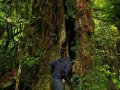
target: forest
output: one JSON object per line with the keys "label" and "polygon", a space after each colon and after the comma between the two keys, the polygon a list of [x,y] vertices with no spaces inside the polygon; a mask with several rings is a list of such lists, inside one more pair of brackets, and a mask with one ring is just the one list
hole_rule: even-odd
{"label": "forest", "polygon": [[0,90],[51,90],[51,68],[49,63],[63,57],[70,57],[72,62],[72,77],[68,79],[70,80],[70,85],[65,84],[65,90],[120,90],[120,0],[0,0]]}

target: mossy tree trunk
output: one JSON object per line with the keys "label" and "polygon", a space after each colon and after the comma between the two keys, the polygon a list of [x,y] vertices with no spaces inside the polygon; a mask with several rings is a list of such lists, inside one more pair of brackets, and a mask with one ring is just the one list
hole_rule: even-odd
{"label": "mossy tree trunk", "polygon": [[77,60],[74,65],[75,71],[77,73],[82,77],[84,77],[87,72],[87,70],[88,72],[92,64],[91,54],[87,48],[88,39],[90,38],[94,30],[94,23],[92,19],[91,10],[91,0],[76,0],[76,6],[77,16],[75,24],[75,27],[77,35],[76,35],[78,42],[77,44],[80,46],[78,55],[77,56]]}
{"label": "mossy tree trunk", "polygon": [[[36,47],[40,47],[41,52],[44,53],[41,55],[43,55],[41,59],[45,62],[44,63],[39,65],[38,76],[38,81],[34,87],[33,90],[50,90],[50,80],[49,63],[50,61],[58,59],[60,56],[61,58],[61,49],[64,49],[65,47],[64,54],[70,55],[68,54],[68,49],[66,49],[66,44],[64,48],[64,45],[66,42],[67,35],[66,34],[65,16],[63,0],[45,0],[47,1],[39,0],[33,0],[32,7],[32,15],[36,18],[31,18],[32,24],[30,21],[30,24],[26,25],[24,34],[24,38],[25,38],[24,42],[30,41],[30,43],[32,43],[30,55],[33,56],[34,56],[36,48],[39,49]],[[75,62],[80,62],[74,65],[78,68],[75,68],[77,72],[75,73],[79,73],[82,76],[84,76],[86,71],[87,71],[91,64],[91,57],[89,52],[86,48],[86,46],[89,36],[92,32],[93,34],[94,27],[93,20],[92,20],[90,4],[90,0],[76,0],[76,6],[77,14],[75,26],[76,32],[77,33],[76,36],[79,41],[79,46],[80,46],[79,50],[80,50],[79,54],[77,56],[77,61]]]}
{"label": "mossy tree trunk", "polygon": [[50,61],[58,59],[61,55],[60,51],[61,51],[62,46],[65,41],[66,37],[65,23],[65,19],[64,10],[63,0],[49,0],[45,1],[39,0],[34,0],[33,3],[32,7],[33,15],[37,17],[38,18],[38,22],[41,22],[39,23],[35,23],[34,25],[42,24],[40,30],[40,27],[36,28],[40,32],[41,32],[38,37],[40,45],[41,45],[42,49],[43,52],[45,53],[42,59],[45,61],[45,64],[41,66],[38,67],[40,67],[39,74],[39,79],[36,85],[36,90],[50,90],[50,82],[49,63]]}

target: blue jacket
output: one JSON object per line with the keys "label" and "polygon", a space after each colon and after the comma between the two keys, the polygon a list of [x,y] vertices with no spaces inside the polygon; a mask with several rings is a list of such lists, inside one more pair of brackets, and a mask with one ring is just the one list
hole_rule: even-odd
{"label": "blue jacket", "polygon": [[70,58],[63,58],[59,59],[50,63],[50,66],[54,69],[52,74],[52,78],[64,79],[63,78],[61,75],[61,70],[64,70],[64,72],[66,76],[70,73],[71,73],[72,68],[72,64],[70,60],[68,59]]}

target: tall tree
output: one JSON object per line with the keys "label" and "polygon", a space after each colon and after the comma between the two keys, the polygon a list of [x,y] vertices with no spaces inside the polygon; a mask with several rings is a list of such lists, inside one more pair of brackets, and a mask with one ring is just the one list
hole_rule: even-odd
{"label": "tall tree", "polygon": [[91,0],[76,0],[76,8],[77,14],[75,26],[77,34],[78,43],[80,46],[79,50],[78,59],[76,62],[75,66],[77,70],[76,69],[77,73],[78,73],[82,76],[80,77],[83,77],[87,71],[88,71],[92,64],[91,53],[90,53],[88,49],[87,51],[87,46],[88,38],[91,38],[88,36],[91,36],[94,31],[94,22],[92,18],[91,9]]}

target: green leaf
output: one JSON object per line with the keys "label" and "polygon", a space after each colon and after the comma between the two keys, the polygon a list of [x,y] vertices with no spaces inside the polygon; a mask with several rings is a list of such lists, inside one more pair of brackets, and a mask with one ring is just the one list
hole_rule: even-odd
{"label": "green leaf", "polygon": [[119,81],[115,78],[114,78],[111,80],[115,83],[117,83]]}
{"label": "green leaf", "polygon": [[13,81],[9,81],[4,84],[3,85],[3,89],[8,87],[12,85],[13,83]]}

